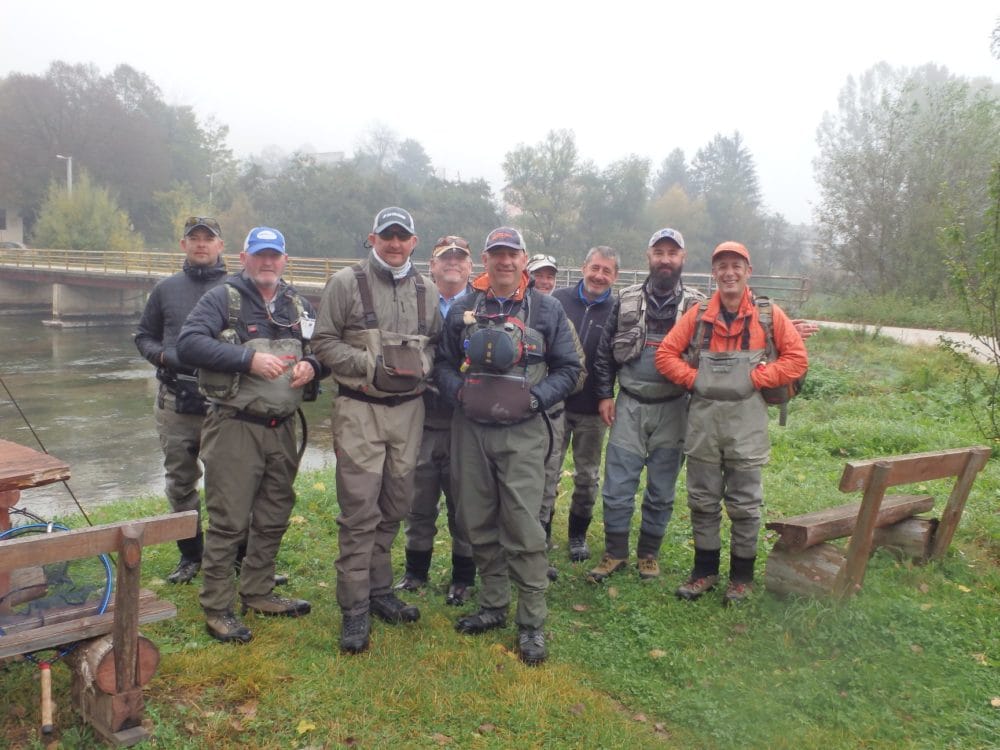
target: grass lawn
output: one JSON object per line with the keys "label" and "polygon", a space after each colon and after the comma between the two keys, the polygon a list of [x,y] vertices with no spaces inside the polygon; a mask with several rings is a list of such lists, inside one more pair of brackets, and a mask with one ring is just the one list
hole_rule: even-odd
{"label": "grass lawn", "polygon": [[[824,600],[777,600],[759,587],[752,600],[738,609],[723,609],[719,590],[693,603],[678,601],[672,591],[688,571],[693,555],[683,479],[661,554],[662,578],[640,583],[634,567],[595,587],[583,579],[602,549],[600,511],[588,537],[596,557],[588,563],[569,563],[566,556],[566,510],[572,481],[565,475],[554,525],[560,578],[549,590],[549,661],[539,669],[522,666],[513,653],[515,626],[470,638],[452,630],[458,611],[443,604],[451,553],[445,530],[435,548],[431,589],[409,598],[421,604],[422,618],[416,625],[391,627],[375,621],[370,653],[346,657],[337,651],[340,618],[333,594],[337,507],[331,471],[300,476],[299,500],[279,557],[279,568],[293,577],[287,592],[313,601],[313,614],[299,620],[248,618],[255,640],[246,646],[219,645],[205,633],[194,586],[171,587],[162,580],[177,558],[172,544],[146,550],[144,583],[178,604],[178,618],[142,629],[159,645],[164,659],[146,694],[154,748],[436,748],[968,748],[1000,747],[1000,468],[994,458],[977,480],[951,550],[943,562],[919,567],[877,551],[859,596],[840,606]],[[958,374],[948,355],[933,349],[910,349],[870,334],[826,331],[808,341],[812,362],[805,392],[791,406],[788,427],[772,424],[772,459],[765,471],[766,514],[773,519],[850,501],[835,488],[845,460],[983,444],[962,402]],[[0,668],[0,747],[38,747],[37,670],[22,662]],[[61,664],[53,669],[61,748],[90,748],[96,740],[70,708],[68,670]],[[162,512],[164,500],[146,499],[101,510],[98,522]],[[936,496],[939,515],[950,483],[929,481],[918,490]],[[763,534],[757,574],[774,539]],[[402,570],[402,534],[395,548],[397,572]]]}

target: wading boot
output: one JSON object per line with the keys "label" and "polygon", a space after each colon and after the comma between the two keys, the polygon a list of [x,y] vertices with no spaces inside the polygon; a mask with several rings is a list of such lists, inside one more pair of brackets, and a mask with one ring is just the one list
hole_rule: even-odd
{"label": "wading boot", "polygon": [[353,615],[344,612],[342,616],[342,627],[340,639],[340,650],[345,653],[357,654],[367,650],[370,644],[370,616],[368,612]]}
{"label": "wading boot", "polygon": [[206,612],[206,630],[212,637],[221,642],[248,643],[252,638],[252,631],[240,621],[232,611]]}
{"label": "wading boot", "polygon": [[493,629],[505,627],[506,623],[506,608],[481,608],[476,613],[459,618],[456,623],[455,628],[457,632],[465,634],[479,634]]}
{"label": "wading boot", "polygon": [[310,613],[311,609],[310,601],[281,597],[272,594],[264,597],[247,598],[243,600],[242,613],[245,614],[249,611],[266,616],[279,616],[294,617],[303,616]]}
{"label": "wading boot", "polygon": [[165,579],[172,584],[185,584],[193,580],[201,568],[201,560],[196,560],[188,559],[181,557],[176,567]]}
{"label": "wading boot", "polygon": [[371,597],[370,602],[370,612],[386,622],[392,624],[398,624],[418,621],[421,613],[416,606],[404,602],[392,593]]}
{"label": "wading boot", "polygon": [[542,628],[531,628],[523,626],[519,628],[517,650],[520,660],[529,666],[536,666],[544,662],[547,656],[544,633]]}

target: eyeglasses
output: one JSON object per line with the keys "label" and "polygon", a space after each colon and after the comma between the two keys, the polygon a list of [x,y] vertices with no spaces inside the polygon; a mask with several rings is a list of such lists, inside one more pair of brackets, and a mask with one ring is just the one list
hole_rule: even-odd
{"label": "eyeglasses", "polygon": [[192,216],[187,219],[184,226],[184,231],[185,235],[197,226],[204,226],[212,231],[217,236],[220,232],[220,228],[216,219],[211,217],[206,217]]}
{"label": "eyeglasses", "polygon": [[387,229],[377,234],[384,241],[390,241],[396,239],[396,240],[405,241],[409,240],[414,235],[404,230],[391,229]]}

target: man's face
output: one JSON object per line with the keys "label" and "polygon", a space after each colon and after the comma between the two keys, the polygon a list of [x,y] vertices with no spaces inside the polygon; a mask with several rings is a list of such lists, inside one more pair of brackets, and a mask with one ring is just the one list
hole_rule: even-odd
{"label": "man's face", "polygon": [[275,250],[269,249],[264,249],[253,254],[241,253],[241,261],[250,279],[261,289],[267,290],[276,288],[287,261],[287,256]]}
{"label": "man's face", "polygon": [[439,285],[457,286],[466,284],[472,272],[472,265],[471,256],[467,253],[456,250],[449,250],[441,255],[431,258],[429,268],[435,283]]}
{"label": "man's face", "polygon": [[378,234],[371,233],[368,237],[369,243],[381,259],[390,266],[396,268],[402,267],[409,258],[417,244],[419,238],[398,225],[391,225]]}
{"label": "man's face", "polygon": [[530,273],[535,283],[535,289],[544,294],[548,295],[554,290],[556,282],[556,271],[550,267],[542,267]]}
{"label": "man's face", "polygon": [[614,284],[618,276],[618,269],[613,261],[596,252],[587,263],[581,268],[584,285],[584,290],[587,296],[595,298],[603,294]]}
{"label": "man's face", "polygon": [[190,264],[196,266],[211,266],[215,265],[224,248],[223,240],[204,227],[199,227],[192,230],[180,243],[181,248]]}
{"label": "man's face", "polygon": [[664,237],[647,250],[647,255],[650,273],[660,286],[671,285],[676,285],[680,278],[686,256],[685,251],[671,239]]}
{"label": "man's face", "polygon": [[747,260],[738,254],[725,252],[719,255],[712,261],[712,274],[718,289],[723,295],[741,295],[747,286],[752,269]]}
{"label": "man's face", "polygon": [[504,294],[510,294],[519,286],[528,258],[524,251],[500,246],[483,253],[482,260],[492,287]]}

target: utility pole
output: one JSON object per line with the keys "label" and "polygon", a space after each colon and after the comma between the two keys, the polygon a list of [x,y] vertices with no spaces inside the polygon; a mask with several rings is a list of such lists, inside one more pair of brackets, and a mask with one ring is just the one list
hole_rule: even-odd
{"label": "utility pole", "polygon": [[73,157],[57,154],[55,158],[67,161],[67,188],[68,196],[72,198],[72,188],[73,184],[72,173],[72,165]]}

